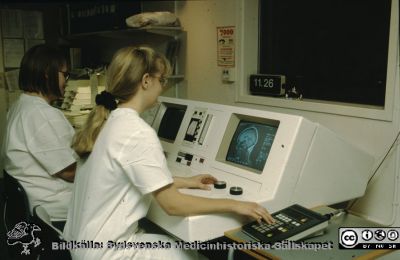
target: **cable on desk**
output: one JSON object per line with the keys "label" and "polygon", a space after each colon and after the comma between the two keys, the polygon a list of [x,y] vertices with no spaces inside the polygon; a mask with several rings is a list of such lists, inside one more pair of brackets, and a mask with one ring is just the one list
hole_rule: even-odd
{"label": "cable on desk", "polygon": [[324,214],[324,217],[328,218],[326,219],[329,220],[332,218],[335,218],[341,216],[342,214],[346,214],[348,213],[347,209],[338,209],[330,213]]}

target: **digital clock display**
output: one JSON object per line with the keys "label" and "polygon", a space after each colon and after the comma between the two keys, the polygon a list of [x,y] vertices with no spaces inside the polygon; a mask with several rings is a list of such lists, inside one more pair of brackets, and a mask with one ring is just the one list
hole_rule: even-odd
{"label": "digital clock display", "polygon": [[280,75],[258,74],[253,74],[255,75],[250,75],[250,90],[251,94],[255,95],[278,96],[282,95],[286,92],[283,86],[285,83],[285,77],[284,75]]}

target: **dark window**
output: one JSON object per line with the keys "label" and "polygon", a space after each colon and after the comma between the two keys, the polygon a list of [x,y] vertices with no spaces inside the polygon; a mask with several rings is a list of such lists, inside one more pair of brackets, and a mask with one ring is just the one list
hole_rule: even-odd
{"label": "dark window", "polygon": [[381,106],[385,105],[385,96],[390,20],[391,0],[372,0],[368,1],[354,0],[307,0],[303,1],[287,0],[260,0],[260,39],[259,72],[265,74],[278,74],[286,76],[286,89],[294,87],[303,94],[303,98],[354,103]]}

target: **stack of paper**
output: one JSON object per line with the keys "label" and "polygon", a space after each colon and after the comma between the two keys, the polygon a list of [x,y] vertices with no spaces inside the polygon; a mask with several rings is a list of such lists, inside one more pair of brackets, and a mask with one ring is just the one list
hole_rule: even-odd
{"label": "stack of paper", "polygon": [[90,80],[71,80],[68,84],[65,90],[63,103],[61,107],[62,109],[70,111],[79,111],[92,108],[91,99]]}
{"label": "stack of paper", "polygon": [[[70,80],[65,90],[63,104],[62,102],[61,109],[63,110],[64,114],[73,126],[73,127],[77,129],[81,128],[86,121],[88,115],[95,104],[92,103],[91,92],[90,80]],[[97,86],[98,93],[105,90],[105,86]]]}

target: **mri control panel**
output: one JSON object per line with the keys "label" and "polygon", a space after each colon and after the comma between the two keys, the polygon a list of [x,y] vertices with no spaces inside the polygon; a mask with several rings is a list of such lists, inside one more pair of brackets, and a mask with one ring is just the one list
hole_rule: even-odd
{"label": "mri control panel", "polygon": [[[188,177],[202,173],[210,173],[219,180],[210,191],[191,189],[180,189],[183,193],[212,198],[228,198],[259,203],[266,207],[271,213],[296,203],[308,207],[338,203],[362,196],[364,194],[374,159],[368,154],[345,141],[326,127],[310,121],[303,117],[260,110],[165,97],[160,97],[158,105],[141,115],[155,129],[161,141],[171,173],[175,176]],[[148,214],[148,218],[171,234],[185,241],[204,241],[222,236],[225,231],[241,226],[250,220],[231,214],[215,214],[185,217],[168,216],[154,200]]]}

